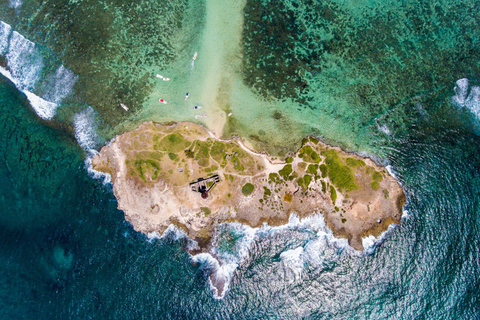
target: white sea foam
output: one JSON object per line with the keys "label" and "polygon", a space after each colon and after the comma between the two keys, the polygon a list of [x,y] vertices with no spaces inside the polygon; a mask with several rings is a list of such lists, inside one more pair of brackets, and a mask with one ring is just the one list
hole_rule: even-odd
{"label": "white sea foam", "polygon": [[46,93],[41,96],[35,93],[35,85],[38,81],[44,65],[43,57],[36,47],[35,43],[32,42],[17,32],[12,30],[11,26],[1,21],[0,22],[0,54],[5,56],[8,70],[1,68],[0,72],[14,83],[16,87],[26,95],[37,115],[43,119],[50,120],[55,116],[58,106],[67,95],[70,94],[78,76],[61,65],[54,74],[50,75],[51,88],[46,88]]}
{"label": "white sea foam", "polygon": [[94,170],[92,164],[92,159],[98,152],[96,149],[98,137],[97,134],[97,116],[92,107],[88,107],[75,115],[73,119],[74,127],[74,133],[78,143],[87,152],[87,156],[85,160],[85,165],[90,176],[95,179],[103,180],[104,185],[112,182],[110,174]]}
{"label": "white sea foam", "polygon": [[366,255],[370,255],[374,253],[376,248],[386,239],[388,234],[392,232],[399,225],[393,224],[391,224],[386,231],[385,231],[377,238],[372,235],[368,236],[369,237],[362,238],[362,244],[364,248],[364,251],[363,251]]}
{"label": "white sea foam", "polygon": [[304,247],[299,247],[292,250],[286,250],[280,254],[280,258],[285,268],[294,274],[290,278],[294,280],[299,279],[304,269],[305,262],[304,259]]}
{"label": "white sea foam", "polygon": [[480,86],[469,86],[469,79],[463,78],[456,81],[456,85],[454,88],[455,94],[452,98],[452,102],[457,106],[466,108],[480,121]]}
{"label": "white sea foam", "polygon": [[52,81],[54,85],[47,91],[43,97],[49,101],[53,102],[58,103],[62,102],[64,98],[68,96],[71,92],[75,83],[79,77],[62,65],[57,69]]}
{"label": "white sea foam", "polygon": [[21,5],[22,7],[23,2],[20,0],[10,0],[9,2],[9,6],[12,8],[16,9],[20,7]]}
{"label": "white sea foam", "polygon": [[5,23],[2,21],[0,21],[0,55],[4,55],[7,52],[9,44],[9,38],[12,31],[12,29],[10,25]]}
{"label": "white sea foam", "polygon": [[55,116],[58,105],[55,103],[47,101],[46,100],[41,98],[33,93],[27,90],[22,91],[24,92],[28,99],[32,107],[40,118],[47,120],[50,120]]}
{"label": "white sea foam", "polygon": [[22,90],[32,90],[39,78],[40,73],[44,65],[43,58],[36,47],[34,43],[30,41],[16,31],[13,31],[10,37],[8,53],[6,55],[7,61],[7,65],[12,75],[17,81],[17,86]]}
{"label": "white sea foam", "polygon": [[[326,225],[322,214],[316,214],[301,220],[297,215],[291,214],[288,224],[272,227],[266,224],[259,228],[253,228],[236,222],[222,224],[212,240],[213,248],[211,253],[203,253],[192,256],[192,261],[199,263],[210,273],[209,284],[216,299],[222,299],[228,291],[234,273],[241,264],[246,263],[250,255],[252,244],[259,239],[273,236],[293,230],[316,233],[316,238],[310,241],[303,247],[285,251],[279,256],[286,271],[286,281],[291,281],[300,278],[305,266],[317,268],[323,268],[339,258],[344,251],[353,254],[357,254],[353,248],[348,245],[348,240],[335,238],[333,234]],[[235,234],[235,245],[227,250],[222,248],[222,236],[225,231]],[[223,284],[223,289],[219,295],[217,287],[218,283]]]}
{"label": "white sea foam", "polygon": [[96,116],[95,112],[92,107],[87,107],[87,108],[76,114],[73,119],[75,136],[78,142],[83,149],[87,151],[95,148],[97,144],[96,121]]}
{"label": "white sea foam", "polygon": [[[27,97],[32,107],[39,117],[45,120],[49,120],[52,119],[56,112],[57,104],[47,101],[27,90],[21,90]],[[12,75],[9,71],[1,67],[0,68],[0,73],[12,81],[17,86],[18,82]]]}

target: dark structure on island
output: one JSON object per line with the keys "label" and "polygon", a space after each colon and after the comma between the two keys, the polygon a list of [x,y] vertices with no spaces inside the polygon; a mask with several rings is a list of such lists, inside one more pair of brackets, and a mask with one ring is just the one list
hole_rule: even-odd
{"label": "dark structure on island", "polygon": [[192,191],[201,193],[202,198],[204,199],[208,198],[208,193],[213,187],[216,183],[220,182],[220,178],[217,173],[214,175],[209,177],[203,178],[199,178],[199,179],[195,181],[190,183],[190,188],[191,186]]}

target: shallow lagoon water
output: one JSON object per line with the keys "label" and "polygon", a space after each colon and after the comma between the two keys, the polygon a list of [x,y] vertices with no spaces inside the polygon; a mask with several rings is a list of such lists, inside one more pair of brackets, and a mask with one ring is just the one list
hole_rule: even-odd
{"label": "shallow lagoon water", "polygon": [[[216,2],[167,2],[172,15],[159,13],[158,23],[169,30],[154,39],[162,59],[151,53],[147,36],[138,43],[130,35],[155,18],[145,1],[136,6],[114,2],[44,2],[39,8],[34,0],[13,5],[4,0],[0,8],[1,19],[38,48],[29,52],[30,61],[43,61],[43,68],[29,67],[16,75],[35,75],[35,83],[26,88],[2,78],[1,89],[2,144],[0,162],[1,214],[0,251],[1,266],[0,313],[3,318],[70,319],[102,318],[113,319],[193,319],[298,318],[321,319],[400,319],[423,318],[469,319],[479,318],[479,180],[480,161],[477,82],[478,18],[475,1],[445,1],[426,5],[418,2],[348,2],[247,1],[245,9]],[[91,177],[84,160],[113,134],[130,128],[145,118],[164,120],[194,120],[191,106],[199,103],[210,116],[231,112],[225,134],[240,133],[259,147],[279,153],[291,151],[304,135],[309,133],[390,164],[407,193],[407,212],[400,225],[392,229],[368,253],[358,253],[331,236],[319,220],[292,223],[284,227],[253,230],[233,225],[224,226],[217,242],[217,255],[234,264],[228,291],[223,299],[216,299],[208,284],[209,261],[197,263],[184,250],[190,242],[174,233],[153,240],[136,232],[124,220],[108,184]],[[61,65],[78,77],[71,92],[60,97],[53,121],[40,119],[20,89],[53,102],[54,78]],[[216,30],[209,16],[225,11],[226,30]],[[216,43],[214,35],[241,36],[242,42]],[[166,107],[151,104],[162,93],[169,94]],[[9,67],[6,47],[2,38],[2,66]],[[127,115],[117,104],[124,100],[133,113]],[[171,82],[157,82],[156,73],[171,77]],[[273,38],[279,30],[286,31],[280,42]],[[189,64],[195,51],[199,55],[192,70]],[[268,83],[285,83],[283,91]],[[96,32],[85,33],[87,21]],[[44,17],[57,9],[49,22]],[[120,51],[108,52],[114,43]],[[94,22],[84,18],[95,14]],[[185,90],[192,94],[184,101]],[[72,25],[62,24],[72,18]],[[274,50],[281,45],[288,49]]]}

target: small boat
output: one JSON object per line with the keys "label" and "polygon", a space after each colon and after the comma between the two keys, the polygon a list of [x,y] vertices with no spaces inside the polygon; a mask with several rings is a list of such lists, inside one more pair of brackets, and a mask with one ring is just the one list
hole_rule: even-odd
{"label": "small boat", "polygon": [[120,102],[120,106],[126,111],[128,111],[129,110],[127,106],[125,104],[121,103]]}
{"label": "small boat", "polygon": [[162,79],[164,81],[170,81],[170,78],[164,77],[162,75],[158,74],[156,74],[156,77]]}
{"label": "small boat", "polygon": [[167,103],[164,99],[160,99],[158,100],[162,103],[167,104]]}
{"label": "small boat", "polygon": [[196,60],[197,56],[197,52],[195,52],[193,56],[192,60]]}
{"label": "small boat", "polygon": [[195,119],[197,119],[199,117],[207,117],[207,115],[205,114],[198,114],[200,115],[195,115]]}
{"label": "small boat", "polygon": [[189,95],[188,91],[185,96],[185,100],[187,100],[189,96]]}
{"label": "small boat", "polygon": [[192,108],[196,110],[201,108],[201,106],[195,106]]}
{"label": "small boat", "polygon": [[229,118],[232,114],[231,111],[228,115]]}

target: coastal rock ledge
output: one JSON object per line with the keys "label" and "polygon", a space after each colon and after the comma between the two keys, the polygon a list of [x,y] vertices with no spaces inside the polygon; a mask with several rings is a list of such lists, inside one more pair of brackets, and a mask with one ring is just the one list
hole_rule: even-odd
{"label": "coastal rock ledge", "polygon": [[189,237],[197,241],[201,250],[208,249],[216,225],[223,222],[236,221],[257,227],[265,223],[272,225],[286,224],[291,213],[295,213],[300,217],[322,213],[328,226],[337,237],[346,237],[353,248],[362,250],[362,237],[370,235],[378,236],[391,224],[400,222],[405,196],[399,184],[385,169],[372,161],[325,144],[312,137],[305,138],[299,151],[284,162],[274,161],[267,155],[256,153],[245,146],[239,138],[220,140],[200,125],[183,122],[167,125],[147,121],[133,131],[118,136],[108,145],[103,147],[92,161],[95,170],[111,174],[114,193],[118,201],[118,207],[137,231],[148,233],[155,231],[162,233],[171,223],[183,229]]}

